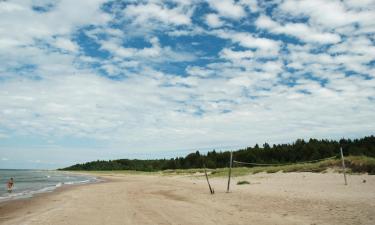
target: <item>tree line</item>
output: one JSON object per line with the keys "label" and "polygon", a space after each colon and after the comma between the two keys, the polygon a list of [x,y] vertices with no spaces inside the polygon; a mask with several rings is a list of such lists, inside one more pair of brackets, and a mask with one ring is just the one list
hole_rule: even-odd
{"label": "tree line", "polygon": [[[370,136],[354,140],[348,139],[342,139],[338,141],[322,139],[323,140],[311,139],[307,140],[299,139],[290,144],[277,144],[271,145],[264,143],[261,147],[257,144],[253,147],[249,147],[232,152],[235,160],[244,162],[261,163],[293,163],[320,159],[335,156],[339,156],[339,148],[342,147],[345,155],[362,155],[370,157],[375,157],[375,136]],[[106,160],[100,160],[74,165],[60,170],[126,170],[149,171],[156,171],[170,169],[180,169],[201,168],[205,166],[208,168],[219,168],[228,167],[230,155],[230,151],[217,152],[215,149],[205,154],[201,154],[199,150],[184,157],[179,157],[168,159],[152,159],[148,160],[128,159]]]}

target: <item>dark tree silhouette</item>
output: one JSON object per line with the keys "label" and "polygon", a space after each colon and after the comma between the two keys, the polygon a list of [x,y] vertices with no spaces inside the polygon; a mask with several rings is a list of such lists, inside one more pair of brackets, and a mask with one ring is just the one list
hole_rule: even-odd
{"label": "dark tree silhouette", "polygon": [[[342,147],[345,155],[362,155],[371,157],[375,157],[375,136],[369,136],[359,139],[342,139],[338,141],[322,139],[324,140],[310,139],[307,142],[301,138],[290,144],[275,144],[271,147],[268,143],[264,143],[262,148],[257,144],[253,147],[249,147],[235,151],[233,154],[235,160],[246,162],[269,163],[292,163],[319,159],[334,156],[338,156],[340,146]],[[219,168],[228,167],[230,151],[218,152],[214,150],[202,155],[199,151],[189,154],[185,157],[179,157],[168,159],[137,160],[123,159],[105,161],[101,160],[74,165],[61,170],[127,170],[150,171],[155,171],[169,169],[177,169],[202,168],[204,164],[209,168]]]}

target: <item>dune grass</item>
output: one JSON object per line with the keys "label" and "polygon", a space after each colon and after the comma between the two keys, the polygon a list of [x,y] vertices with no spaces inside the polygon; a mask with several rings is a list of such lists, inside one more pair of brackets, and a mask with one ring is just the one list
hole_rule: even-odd
{"label": "dune grass", "polygon": [[[340,159],[331,159],[313,163],[309,163],[297,164],[278,166],[268,166],[246,167],[236,167],[232,168],[232,176],[236,177],[250,174],[254,174],[262,172],[270,173],[283,172],[304,172],[325,173],[328,169],[332,169],[335,172],[340,172],[342,171]],[[364,156],[350,156],[345,158],[345,161],[348,173],[367,173],[375,175],[375,158],[368,157]],[[205,169],[180,169],[178,170],[168,170],[162,171],[162,175],[186,175],[203,174]],[[220,168],[216,169],[206,169],[210,177],[222,177],[228,175],[228,168]]]}
{"label": "dune grass", "polygon": [[160,171],[156,172],[150,172],[131,170],[104,170],[100,171],[96,170],[90,171],[86,171],[75,170],[71,171],[67,171],[69,172],[76,173],[80,173],[94,175],[100,176],[101,175],[154,175],[161,174],[161,172]]}
{"label": "dune grass", "polygon": [[251,183],[245,180],[243,181],[238,181],[237,184],[238,185],[250,184]]}
{"label": "dune grass", "polygon": [[[285,172],[283,173],[292,172],[304,172],[325,173],[329,168],[335,172],[342,172],[341,163],[341,159],[331,159],[313,163],[296,164],[279,166],[267,166],[245,167],[232,167],[232,176],[235,177],[264,172],[268,173]],[[154,172],[149,172],[129,170],[94,171],[72,171],[74,172],[97,175],[114,175],[118,174],[129,175],[160,175],[164,176],[183,175],[204,175],[204,168],[195,168],[193,169],[184,169],[166,170]],[[363,156],[347,156],[345,160],[348,173],[367,173],[375,176],[375,158]],[[219,168],[215,169],[206,169],[210,177],[223,177],[228,175],[228,168]]]}
{"label": "dune grass", "polygon": [[375,175],[375,158],[362,156],[351,156],[346,158],[346,166],[352,171],[350,172],[359,173],[367,172],[368,174]]}

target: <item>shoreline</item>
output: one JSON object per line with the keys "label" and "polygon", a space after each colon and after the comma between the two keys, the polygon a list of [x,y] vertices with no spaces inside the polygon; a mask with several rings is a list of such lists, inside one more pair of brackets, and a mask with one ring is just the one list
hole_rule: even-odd
{"label": "shoreline", "polygon": [[[100,175],[96,174],[103,182],[64,187],[50,193],[44,193],[29,199],[13,201],[4,205],[0,203],[0,224],[9,225],[29,224],[27,225],[48,224],[60,225],[73,224],[93,225],[98,224],[188,224],[234,224],[232,223],[245,225],[250,223],[263,225],[274,224],[364,224],[372,224],[375,220],[375,191],[375,176],[367,175],[348,175],[349,186],[343,185],[342,174],[332,173],[321,174],[305,173],[275,173],[271,174],[263,173],[233,178],[230,193],[225,193],[227,178],[210,178],[210,182],[215,191],[214,196],[209,193],[206,181],[203,176],[190,176],[136,175],[109,173]],[[247,180],[251,184],[245,185],[237,185],[237,181]],[[365,179],[366,183],[361,182]]]}
{"label": "shoreline", "polygon": [[[96,185],[94,184],[102,183],[111,182],[111,179],[98,176],[94,176],[97,178],[100,178],[100,180],[93,182],[73,184],[67,184],[57,187],[50,191],[42,192],[33,194],[28,197],[11,199],[0,202],[0,224],[7,221],[7,220],[12,219],[13,214],[17,215],[18,214],[27,214],[27,209],[32,208],[41,204],[45,204],[43,203],[63,192],[69,191],[78,188],[85,186]],[[82,174],[83,175],[89,175],[87,174]]]}
{"label": "shoreline", "polygon": [[[77,173],[69,171],[47,170],[14,170],[8,171],[31,171],[35,172],[42,171],[57,172],[66,175],[70,177],[77,177],[86,178],[83,180],[73,180],[67,181],[59,180],[55,180],[55,184],[44,185],[36,189],[31,186],[20,190],[16,189],[12,192],[7,195],[0,196],[0,204],[1,204],[18,200],[33,198],[33,197],[38,195],[47,193],[54,192],[59,189],[69,186],[73,186],[82,185],[100,182],[104,180],[104,178],[100,178],[100,176],[87,173]],[[46,176],[50,179],[50,174]],[[20,176],[24,176],[23,174]],[[2,193],[3,194],[6,192]]]}

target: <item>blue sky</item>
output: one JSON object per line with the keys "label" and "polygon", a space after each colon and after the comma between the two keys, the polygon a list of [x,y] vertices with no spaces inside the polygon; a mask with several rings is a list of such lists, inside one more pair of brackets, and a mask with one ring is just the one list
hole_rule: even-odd
{"label": "blue sky", "polygon": [[148,1],[62,0],[6,0],[0,2],[0,168],[57,168],[75,163],[99,159],[128,158],[149,158],[182,156],[193,150],[233,149],[265,142],[274,143],[291,142],[298,138],[324,138],[359,137],[375,133],[375,0],[313,1],[278,0],[270,1],[242,0],[203,1],[199,0],[152,0]]}

